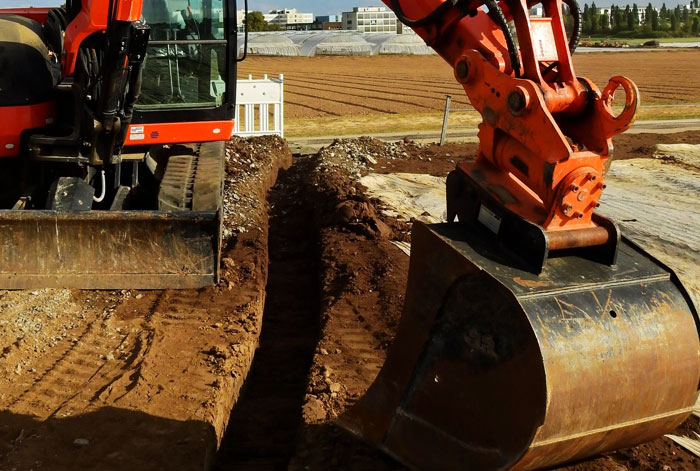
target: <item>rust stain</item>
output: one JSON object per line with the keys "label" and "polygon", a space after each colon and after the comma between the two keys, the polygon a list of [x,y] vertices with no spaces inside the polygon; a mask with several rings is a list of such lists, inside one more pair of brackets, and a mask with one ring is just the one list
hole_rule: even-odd
{"label": "rust stain", "polygon": [[513,281],[522,286],[531,288],[535,288],[547,286],[547,282],[543,281],[529,280],[524,279],[520,277],[514,277]]}
{"label": "rust stain", "polygon": [[610,303],[611,305],[612,293],[613,293],[612,289],[608,289],[608,295],[606,300],[605,305],[602,310],[600,319],[601,319],[605,318],[609,311]]}
{"label": "rust stain", "polygon": [[603,307],[600,302],[600,301],[597,296],[595,292],[596,291],[591,291],[591,295],[592,295],[597,305],[602,309]]}

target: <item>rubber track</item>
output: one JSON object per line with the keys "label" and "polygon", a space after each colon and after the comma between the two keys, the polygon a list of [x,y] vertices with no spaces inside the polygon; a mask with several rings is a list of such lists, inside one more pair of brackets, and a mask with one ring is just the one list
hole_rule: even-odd
{"label": "rubber track", "polygon": [[173,146],[161,184],[158,198],[159,210],[166,211],[217,211],[221,206],[221,193],[223,186],[223,165],[225,152],[223,143],[198,143]]}

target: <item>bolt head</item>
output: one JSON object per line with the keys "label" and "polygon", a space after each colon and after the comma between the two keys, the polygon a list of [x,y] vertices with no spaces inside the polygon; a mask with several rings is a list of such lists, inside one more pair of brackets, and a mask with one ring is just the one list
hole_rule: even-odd
{"label": "bolt head", "polygon": [[457,64],[455,71],[458,78],[463,80],[466,79],[469,73],[469,66],[467,62],[464,60],[460,60]]}
{"label": "bolt head", "polygon": [[517,91],[509,93],[507,100],[509,109],[513,112],[519,112],[523,110],[526,104],[525,98],[522,94]]}
{"label": "bolt head", "polygon": [[506,100],[507,107],[514,116],[518,116],[525,112],[529,105],[530,96],[527,90],[521,86],[517,86],[514,90],[509,93]]}

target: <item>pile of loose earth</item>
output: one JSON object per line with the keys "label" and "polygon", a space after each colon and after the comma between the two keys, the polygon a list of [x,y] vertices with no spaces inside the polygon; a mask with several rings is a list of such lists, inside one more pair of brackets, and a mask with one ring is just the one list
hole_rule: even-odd
{"label": "pile of loose earth", "polygon": [[[401,465],[377,451],[367,447],[338,428],[334,421],[360,398],[375,378],[384,360],[400,317],[407,274],[408,256],[394,245],[407,240],[412,221],[387,210],[383,202],[370,197],[358,180],[367,174],[397,172],[431,174],[444,177],[458,161],[474,158],[475,144],[453,145],[445,147],[417,145],[411,142],[387,143],[367,138],[337,141],[314,157],[316,163],[311,175],[310,203],[315,208],[313,220],[318,229],[320,259],[321,333],[310,371],[296,453],[291,463],[291,469],[322,469],[330,464],[337,469],[402,469]],[[700,467],[699,460],[664,437],[655,441],[583,462],[559,468],[563,471],[637,470],[691,470]],[[616,141],[618,159],[654,156],[654,144],[660,142],[700,142],[700,132],[665,136],[647,135],[620,136]],[[692,436],[692,431],[700,431],[700,424],[694,416],[677,430],[676,434]]]}
{"label": "pile of loose earth", "polygon": [[[410,141],[387,143],[372,139],[340,140],[313,156],[299,157],[265,198],[280,169],[291,164],[290,152],[282,140],[271,137],[233,141],[227,146],[222,281],[218,286],[199,290],[102,292],[55,290],[0,292],[0,452],[0,469],[171,469],[175,470],[284,468],[297,469],[403,469],[401,465],[338,428],[334,422],[366,392],[384,362],[402,313],[409,259],[405,252],[413,220],[374,196],[360,182],[373,175],[406,174],[443,178],[460,161],[474,158],[476,144],[420,145]],[[565,471],[700,469],[700,461],[665,438],[559,469]],[[700,143],[700,132],[674,135],[624,135],[615,140],[617,158],[655,157],[657,143]],[[697,173],[684,160],[667,156],[663,160],[625,161],[610,177],[622,183],[636,172],[666,164],[673,177],[668,184],[692,178],[681,172]],[[698,419],[690,419],[676,433],[684,436],[700,429]],[[632,232],[643,223],[623,221]]]}
{"label": "pile of loose earth", "polygon": [[0,469],[38,469],[65,470],[77,468],[107,470],[138,469],[207,469],[252,361],[260,330],[267,274],[267,190],[274,182],[278,169],[290,165],[291,156],[284,142],[277,138],[264,138],[247,141],[232,141],[227,148],[222,282],[217,286],[198,290],[105,292],[58,290],[0,292],[0,345],[5,346],[0,353]]}

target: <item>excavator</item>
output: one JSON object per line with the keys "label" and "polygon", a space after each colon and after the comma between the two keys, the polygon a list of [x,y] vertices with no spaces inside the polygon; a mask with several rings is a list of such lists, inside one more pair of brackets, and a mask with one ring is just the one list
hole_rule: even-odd
{"label": "excavator", "polygon": [[[577,0],[383,0],[404,24],[410,27],[452,67],[472,106],[482,115],[476,159],[459,164],[446,180],[447,224],[413,225],[408,284],[401,321],[384,365],[368,392],[339,420],[343,427],[413,469],[514,470],[542,469],[645,442],[673,430],[689,416],[698,397],[700,374],[699,312],[673,271],[621,234],[616,223],[596,213],[613,155],[612,138],[633,125],[639,104],[639,90],[629,78],[615,75],[601,91],[590,79],[576,76],[571,58],[580,38],[582,15]],[[567,38],[564,6],[570,15],[572,32]],[[613,104],[616,90],[625,93],[620,107]],[[544,15],[530,15],[531,8],[541,5]]]}
{"label": "excavator", "polygon": [[3,167],[0,219],[0,286],[8,289],[59,287],[91,289],[137,288],[198,288],[218,282],[225,144],[234,130],[237,47],[236,0],[67,0],[64,6],[53,8],[17,8],[0,10],[0,122],[0,163]]}
{"label": "excavator", "polygon": [[[614,76],[602,91],[590,80],[575,75],[571,57],[580,38],[581,12],[576,0],[542,0],[543,16],[529,15],[536,1],[523,0],[383,0],[406,23],[449,64],[481,120],[477,158],[459,164],[446,180],[448,224],[414,224],[407,294],[398,331],[383,368],[366,394],[339,421],[344,428],[413,469],[524,470],[542,469],[647,441],[674,429],[691,414],[700,386],[699,314],[674,272],[621,234],[616,223],[596,213],[613,153],[612,138],[632,126],[639,104],[639,90],[629,78]],[[0,288],[161,289],[196,288],[217,283],[220,254],[224,145],[233,131],[237,50],[234,0],[68,0],[63,7],[0,9],[0,163],[3,167],[0,219]],[[574,21],[571,36],[566,36],[564,5]],[[625,97],[621,108],[612,103],[619,88]]]}

